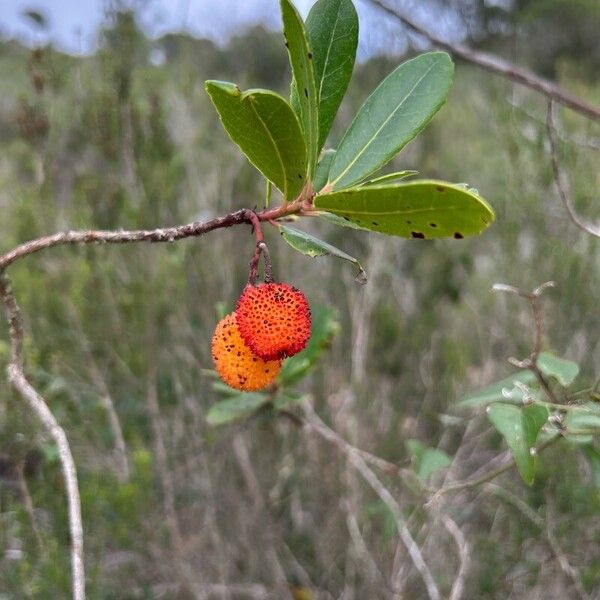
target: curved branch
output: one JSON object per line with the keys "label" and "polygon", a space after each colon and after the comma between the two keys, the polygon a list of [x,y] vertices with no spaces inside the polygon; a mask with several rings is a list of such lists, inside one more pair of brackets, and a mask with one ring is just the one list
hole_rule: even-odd
{"label": "curved branch", "polygon": [[546,123],[551,155],[552,164],[555,183],[560,197],[567,211],[572,222],[582,230],[596,237],[600,237],[600,227],[587,222],[578,215],[573,205],[570,193],[568,180],[566,174],[562,169],[559,161],[556,134],[554,108],[555,110],[553,99],[549,99]]}
{"label": "curved branch", "polygon": [[586,102],[560,86],[522,67],[513,64],[501,58],[489,53],[474,50],[463,44],[449,42],[441,39],[425,29],[396,9],[388,6],[380,0],[368,0],[371,4],[376,6],[389,15],[398,20],[410,29],[426,38],[435,46],[445,50],[454,56],[476,65],[488,71],[502,76],[536,91],[573,110],[593,120],[600,120],[600,108]]}
{"label": "curved branch", "polygon": [[83,556],[83,532],[80,497],[78,489],[76,467],[66,435],[64,431],[41,396],[27,380],[23,371],[23,323],[19,307],[12,292],[9,279],[5,273],[0,273],[0,292],[8,321],[11,346],[11,358],[7,370],[8,380],[12,386],[26,402],[41,422],[56,444],[66,486],[71,544],[71,557],[73,600],[85,600],[85,580]]}
{"label": "curved branch", "polygon": [[0,257],[0,273],[17,260],[45,249],[61,245],[98,244],[124,244],[138,242],[165,243],[202,235],[211,231],[245,223],[254,225],[256,221],[269,221],[300,212],[304,207],[301,203],[297,202],[256,213],[248,209],[244,209],[204,222],[196,222],[170,227],[147,230],[72,230],[38,238],[19,245]]}

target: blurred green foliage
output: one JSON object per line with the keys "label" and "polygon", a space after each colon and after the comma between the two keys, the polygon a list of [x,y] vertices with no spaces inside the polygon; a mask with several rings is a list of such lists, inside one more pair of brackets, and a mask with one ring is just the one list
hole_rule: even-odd
{"label": "blurred green foliage", "polygon": [[[201,582],[259,582],[277,591],[268,557],[275,546],[289,578],[300,570],[329,598],[349,585],[360,598],[388,598],[388,586],[349,564],[345,503],[355,503],[363,535],[381,569],[394,570],[393,523],[384,508],[363,492],[330,447],[317,445],[290,425],[270,418],[218,429],[207,428],[206,412],[221,397],[212,389],[210,343],[219,303],[231,308],[246,279],[253,238],[241,227],[179,244],[59,248],[32,256],[10,268],[14,286],[27,320],[27,371],[68,433],[78,466],[84,517],[89,599],[191,597],[174,566],[182,558],[172,546],[152,421],[152,396],[156,393],[185,559]],[[555,193],[546,140],[544,99],[462,64],[448,103],[427,131],[390,165],[389,172],[418,168],[422,176],[467,182],[483,192],[497,211],[497,221],[482,237],[458,241],[405,241],[312,223],[308,229],[359,259],[370,276],[368,287],[357,286],[349,267],[327,257],[308,259],[295,254],[274,232],[268,232],[277,276],[302,288],[313,304],[336,306],[340,328],[298,393],[310,395],[317,411],[354,444],[395,462],[411,461],[407,439],[454,457],[460,449],[464,478],[506,449],[482,416],[456,416],[451,405],[464,394],[510,374],[507,357],[528,355],[532,337],[527,303],[490,293],[494,281],[530,289],[551,278],[558,286],[544,298],[545,347],[580,364],[579,386],[593,387],[600,362],[598,294],[600,247],[571,224]],[[227,141],[202,89],[204,79],[224,79],[287,91],[286,56],[280,36],[255,27],[223,48],[176,33],[154,41],[144,38],[130,14],[116,13],[96,56],[72,58],[47,48],[29,52],[14,42],[0,42],[0,246],[4,251],[29,238],[67,228],[127,228],[177,224],[262,204],[264,190],[257,174]],[[2,379],[0,385],[0,591],[6,598],[65,598],[69,594],[68,537],[64,491],[55,449]],[[578,597],[564,582],[540,531],[512,503],[486,495],[453,501],[451,514],[468,533],[473,560],[466,582],[466,598],[527,598],[530,590],[550,589],[556,598]],[[527,489],[513,472],[503,485],[548,522],[590,594],[599,593],[600,564],[593,553],[600,542],[600,496],[588,463],[578,448],[562,445],[539,456],[534,485]],[[598,158],[599,127],[568,111],[561,114],[561,159],[570,176],[576,209],[597,220]],[[600,103],[600,87],[586,78],[598,58],[576,46],[554,54],[548,72],[592,102]],[[366,94],[398,62],[380,57],[357,68],[331,137],[337,141]],[[129,474],[125,481],[119,471],[114,429],[103,398],[108,395],[116,410],[126,446]],[[42,547],[38,546],[13,470],[23,460]],[[410,525],[418,533],[425,519],[419,502],[399,489]],[[440,540],[425,552],[442,569],[455,547]],[[424,598],[420,580],[412,575],[403,583],[406,597]],[[532,38],[523,54],[543,56]],[[0,367],[7,361],[6,345],[0,341]],[[556,10],[542,18],[561,24]],[[285,375],[297,381],[291,366]]]}

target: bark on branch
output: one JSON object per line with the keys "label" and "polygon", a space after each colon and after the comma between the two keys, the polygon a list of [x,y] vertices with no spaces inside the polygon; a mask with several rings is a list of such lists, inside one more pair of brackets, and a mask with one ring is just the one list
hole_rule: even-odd
{"label": "bark on branch", "polygon": [[502,76],[538,92],[559,103],[593,120],[600,120],[600,108],[588,103],[562,87],[528,70],[489,53],[474,50],[463,44],[449,42],[441,39],[424,28],[395,8],[389,6],[381,0],[370,0],[371,4],[379,8],[390,16],[396,19],[413,31],[425,37],[432,45],[445,50],[454,56],[478,66],[488,71]]}
{"label": "bark on branch", "polygon": [[286,206],[256,213],[248,209],[242,209],[232,213],[203,222],[194,222],[177,226],[144,230],[74,230],[56,233],[51,235],[38,238],[21,244],[0,257],[0,272],[4,271],[7,267],[17,260],[26,256],[54,246],[65,245],[94,244],[125,244],[139,242],[166,243],[192,237],[197,237],[214,230],[246,223],[252,225],[257,221],[269,221],[289,215],[301,212],[303,207],[299,204],[291,203]]}

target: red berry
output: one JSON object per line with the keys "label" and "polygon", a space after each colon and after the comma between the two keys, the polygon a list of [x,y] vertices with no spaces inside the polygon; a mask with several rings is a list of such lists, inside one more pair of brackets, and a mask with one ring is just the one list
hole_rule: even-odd
{"label": "red berry", "polygon": [[304,294],[296,288],[284,283],[265,283],[257,286],[247,285],[238,301],[236,312],[239,330],[243,339],[256,355],[266,360],[280,359],[297,354],[304,348],[310,336],[311,324],[310,307]]}

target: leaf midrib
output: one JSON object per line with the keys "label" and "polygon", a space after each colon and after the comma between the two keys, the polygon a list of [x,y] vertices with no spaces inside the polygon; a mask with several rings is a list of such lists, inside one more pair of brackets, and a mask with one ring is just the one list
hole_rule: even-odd
{"label": "leaf midrib", "polygon": [[347,209],[344,207],[330,207],[316,206],[330,211],[334,210],[338,212],[346,214],[365,215],[398,215],[422,213],[434,211],[438,212],[457,211],[464,211],[466,207],[462,206],[436,207],[435,206],[431,207],[415,209],[399,210],[368,211]]}
{"label": "leaf midrib", "polygon": [[288,184],[284,163],[280,152],[278,146],[269,129],[254,105],[254,103],[250,97],[249,102],[251,108],[260,122],[263,127],[275,150],[275,153],[279,162],[283,179],[283,185],[284,189],[282,191],[287,200]]}
{"label": "leaf midrib", "polygon": [[321,98],[321,94],[325,78],[325,74],[327,70],[327,66],[329,62],[330,55],[340,17],[341,1],[338,6],[338,10],[336,16],[336,18],[326,56],[323,68],[323,72],[321,78],[321,80],[318,92],[318,100],[320,104]]}
{"label": "leaf midrib", "polygon": [[394,110],[358,153],[345,169],[331,184],[333,186],[347,173],[362,155],[391,119],[403,105],[416,88],[429,73],[437,62],[438,61],[434,61],[427,70],[415,84],[411,90],[406,95]]}

